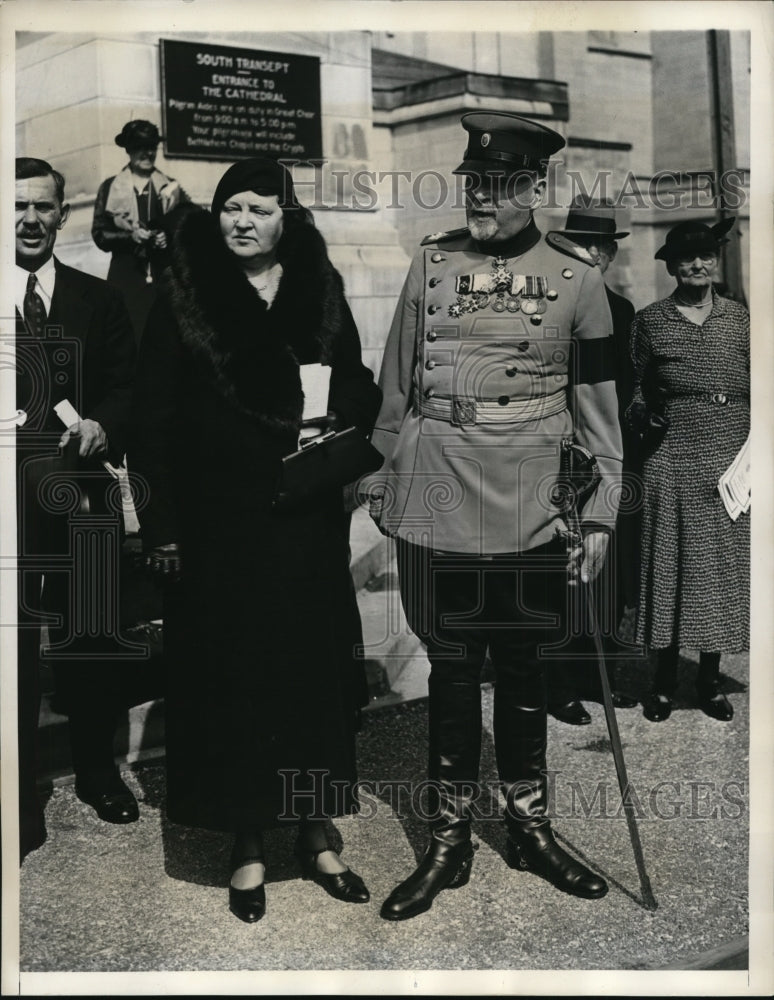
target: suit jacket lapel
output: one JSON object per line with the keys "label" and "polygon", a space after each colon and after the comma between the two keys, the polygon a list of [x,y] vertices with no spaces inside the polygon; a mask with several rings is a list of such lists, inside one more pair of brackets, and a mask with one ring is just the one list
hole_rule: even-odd
{"label": "suit jacket lapel", "polygon": [[93,314],[93,309],[84,294],[71,277],[71,270],[55,258],[56,280],[48,320],[50,324],[62,326],[65,338],[76,338],[85,346]]}

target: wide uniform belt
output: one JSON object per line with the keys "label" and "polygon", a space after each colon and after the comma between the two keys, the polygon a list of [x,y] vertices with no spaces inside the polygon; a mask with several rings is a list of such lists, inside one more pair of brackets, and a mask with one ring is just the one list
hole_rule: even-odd
{"label": "wide uniform belt", "polygon": [[429,418],[445,421],[457,426],[491,423],[507,423],[532,421],[560,413],[567,409],[567,394],[563,389],[550,395],[523,400],[511,400],[507,397],[503,397],[499,400],[480,400],[463,397],[426,396],[418,397],[415,404],[415,413]]}

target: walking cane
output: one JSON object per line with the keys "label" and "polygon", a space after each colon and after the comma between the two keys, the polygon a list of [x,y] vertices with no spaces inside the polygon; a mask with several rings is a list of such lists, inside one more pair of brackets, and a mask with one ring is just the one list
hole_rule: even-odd
{"label": "walking cane", "polygon": [[[608,678],[604,653],[591,583],[589,581],[584,592],[588,628],[593,638],[598,664],[605,716],[611,743],[621,797],[640,882],[643,900],[647,909],[654,911],[657,905],[646,869],[640,838],[630,794],[630,789],[619,731]],[[554,492],[553,501],[568,518],[568,553],[581,544],[582,536],[578,512],[578,502],[592,494],[601,480],[597,462],[592,454],[569,439],[563,439],[561,447],[560,477]]]}

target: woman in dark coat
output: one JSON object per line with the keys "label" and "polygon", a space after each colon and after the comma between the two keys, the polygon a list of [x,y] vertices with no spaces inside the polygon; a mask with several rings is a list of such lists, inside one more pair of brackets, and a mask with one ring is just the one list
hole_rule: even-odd
{"label": "woman in dark coat", "polygon": [[172,236],[172,260],[163,295],[153,308],[143,339],[137,382],[130,468],[147,482],[148,497],[139,514],[150,566],[180,580],[167,588],[165,619],[168,815],[173,822],[235,833],[229,906],[242,920],[258,920],[264,913],[262,830],[286,822],[301,822],[296,849],[306,873],[339,899],[364,903],[369,897],[364,884],[326,845],[324,818],[355,812],[355,723],[365,688],[362,664],[354,658],[360,623],[349,570],[348,527],[339,490],[295,513],[279,513],[272,506],[282,457],[297,450],[303,405],[299,365],[320,362],[331,366],[328,426],[355,426],[369,434],[381,396],[361,358],[359,338],[337,273],[308,211],[297,204],[290,175],[273,160],[255,159],[234,164],[218,183],[211,212],[185,207]]}
{"label": "woman in dark coat", "polygon": [[745,510],[732,520],[718,491],[718,481],[743,447],[749,432],[749,314],[742,305],[718,295],[712,284],[717,268],[719,249],[733,219],[711,227],[691,221],[674,226],[656,257],[664,260],[678,284],[672,295],[636,313],[632,329],[632,349],[635,368],[635,393],[629,416],[636,428],[655,423],[667,426],[662,441],[645,457],[643,471],[642,559],[636,640],[657,650],[657,668],[651,694],[644,703],[644,715],[653,722],[664,721],[671,713],[680,646],[700,650],[697,692],[702,710],[720,722],[732,719],[733,707],[719,687],[720,654],[749,650],[750,515]]}
{"label": "woman in dark coat", "polygon": [[148,121],[135,119],[125,124],[115,139],[115,144],[126,150],[130,160],[119,173],[106,179],[99,187],[95,201],[92,230],[92,236],[99,249],[112,254],[106,280],[122,293],[131,319],[136,341],[140,339],[152,305],[155,300],[158,280],[168,263],[167,239],[163,224],[164,216],[189,198],[178,182],[155,167],[157,150],[161,137],[156,126]]}

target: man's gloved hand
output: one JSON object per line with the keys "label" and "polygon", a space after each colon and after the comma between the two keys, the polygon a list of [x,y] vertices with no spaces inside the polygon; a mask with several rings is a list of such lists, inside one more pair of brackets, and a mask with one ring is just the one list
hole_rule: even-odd
{"label": "man's gloved hand", "polygon": [[590,583],[596,578],[601,570],[605,560],[609,541],[608,532],[589,532],[582,541],[575,532],[570,532],[567,528],[563,530],[559,529],[556,533],[568,543],[567,554],[567,569],[569,586],[575,587],[580,583]]}
{"label": "man's gloved hand", "polygon": [[170,543],[153,548],[145,557],[145,566],[153,575],[174,582],[179,580],[181,571],[180,551],[177,543]]}
{"label": "man's gloved hand", "polygon": [[580,578],[583,583],[591,583],[600,573],[606,557],[609,541],[609,536],[607,532],[589,532],[583,542],[583,557],[580,567]]}

